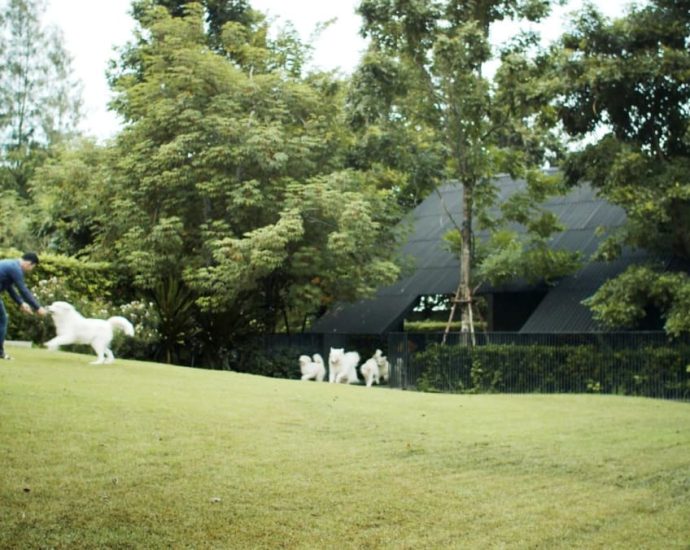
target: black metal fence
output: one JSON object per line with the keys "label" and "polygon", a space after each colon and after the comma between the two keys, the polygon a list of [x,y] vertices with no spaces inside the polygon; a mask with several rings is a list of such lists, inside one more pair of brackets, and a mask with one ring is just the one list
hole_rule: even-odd
{"label": "black metal fence", "polygon": [[441,345],[443,333],[415,333],[403,332],[384,336],[337,334],[272,335],[264,342],[267,353],[279,349],[290,354],[289,363],[295,366],[298,355],[320,353],[326,360],[331,347],[359,351],[363,361],[372,355],[376,349],[382,349],[391,364],[388,387],[408,390],[467,393],[592,393],[634,395],[690,401],[690,338],[669,338],[664,332],[649,332],[554,334],[480,333],[473,336],[455,333],[449,335],[445,345]]}
{"label": "black metal fence", "polygon": [[389,335],[388,354],[392,366],[389,385],[395,388],[447,392],[482,393],[490,392],[511,393],[596,393],[632,395],[685,400],[690,400],[690,337],[671,339],[663,332],[627,332],[622,333],[543,334],[481,333],[474,335],[450,334],[445,345],[441,345],[442,334],[394,333]]}

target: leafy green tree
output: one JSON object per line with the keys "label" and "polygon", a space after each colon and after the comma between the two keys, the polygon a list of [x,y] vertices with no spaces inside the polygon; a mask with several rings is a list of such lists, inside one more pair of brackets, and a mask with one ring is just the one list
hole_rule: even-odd
{"label": "leafy green tree", "polygon": [[[564,36],[552,54],[557,112],[565,130],[576,139],[586,138],[592,143],[571,155],[566,166],[566,174],[571,185],[587,180],[609,201],[625,209],[628,221],[625,227],[606,241],[599,251],[600,259],[616,258],[625,247],[642,248],[656,255],[686,262],[690,260],[690,42],[690,4],[686,1],[654,0],[641,7],[631,8],[624,17],[611,21],[604,18],[592,5],[581,11],[574,21],[572,30]],[[607,284],[590,302],[597,317],[610,326],[632,325],[639,320],[644,300],[657,304],[665,312],[668,331],[690,330],[690,322],[681,323],[675,311],[677,304],[686,303],[689,290],[687,277],[678,275],[660,276],[659,284],[649,284],[649,269],[636,268]],[[664,286],[662,294],[674,298],[659,300],[661,280]],[[621,315],[621,308],[626,308],[630,315]]]}
{"label": "leafy green tree", "polygon": [[[527,212],[539,216],[532,229],[543,230],[536,240],[515,244],[541,262],[541,266],[526,261],[519,265],[533,272],[552,266],[575,266],[575,257],[565,252],[538,253],[548,238],[544,229],[558,230],[554,220],[533,206],[535,200],[559,189],[555,181],[541,176],[535,168],[546,160],[546,152],[558,143],[546,129],[553,120],[551,113],[535,100],[539,71],[531,54],[537,43],[534,36],[522,35],[501,52],[501,66],[493,79],[487,76],[486,67],[493,57],[489,41],[489,31],[493,23],[508,18],[537,21],[548,13],[551,2],[528,0],[497,0],[480,2],[401,0],[362,0],[358,10],[364,21],[363,33],[371,38],[371,48],[356,76],[352,99],[354,120],[370,131],[402,135],[407,139],[420,154],[406,156],[392,168],[412,175],[403,184],[429,186],[440,179],[457,181],[462,188],[463,202],[455,241],[460,259],[460,282],[451,314],[460,306],[462,332],[473,331],[472,305],[477,276],[500,280],[499,263],[504,269],[505,261],[485,262],[483,270],[477,270],[480,260],[474,241],[475,223],[497,232],[502,222],[514,215],[525,221]],[[489,214],[497,196],[492,178],[501,171],[527,178],[527,195],[516,197],[497,217]],[[408,168],[415,157],[430,159],[421,166],[437,166],[416,174]],[[547,269],[540,275],[549,277],[555,274]],[[414,189],[407,189],[405,195],[415,196]]]}
{"label": "leafy green tree", "polygon": [[592,309],[596,318],[613,328],[634,327],[646,318],[651,306],[664,314],[666,332],[674,336],[690,331],[690,322],[687,317],[690,306],[690,279],[685,272],[660,272],[663,266],[647,265],[636,265],[629,268],[616,278],[608,281],[586,302]]}
{"label": "leafy green tree", "polygon": [[[247,0],[203,0],[198,3],[202,6],[204,17],[204,30],[207,45],[214,51],[228,57],[252,73],[267,72],[278,69],[286,71],[292,76],[299,77],[311,53],[311,47],[302,43],[298,33],[290,22],[279,29],[274,39],[269,39],[269,23],[263,13],[253,9]],[[136,0],[133,5],[133,14],[135,19],[143,21],[153,6],[164,6],[173,17],[182,17],[189,12],[190,0]],[[129,54],[130,62],[137,64],[138,49],[134,48]]]}
{"label": "leafy green tree", "polygon": [[[255,22],[262,19],[259,13],[253,10],[248,0],[204,0],[200,3],[203,5],[205,14],[204,19],[207,27],[208,43],[215,50],[223,51],[222,30],[226,23],[235,22],[243,26],[249,27]],[[138,0],[133,7],[133,16],[140,21],[145,15],[146,11],[154,5],[164,6],[172,16],[179,17],[185,16],[188,0]]]}
{"label": "leafy green tree", "polygon": [[84,255],[90,253],[100,227],[98,221],[101,205],[109,199],[104,193],[103,182],[108,179],[109,149],[99,145],[88,139],[80,139],[54,146],[53,155],[37,168],[31,180],[29,190],[32,204],[33,216],[32,231],[40,249],[49,250],[70,256]]}
{"label": "leafy green tree", "polygon": [[8,189],[0,190],[0,225],[2,225],[2,230],[0,233],[0,247],[6,248],[11,247],[16,247],[20,249],[25,250],[34,248],[35,242],[32,235],[32,220],[29,214],[29,206],[26,199],[21,198],[14,190]]}
{"label": "leafy green tree", "polygon": [[377,190],[367,175],[343,169],[349,136],[342,117],[343,86],[328,74],[314,74],[302,77],[281,69],[282,58],[275,46],[263,49],[264,27],[250,28],[226,23],[222,35],[227,51],[242,52],[246,61],[241,64],[209,48],[204,31],[202,6],[191,4],[183,17],[172,17],[167,10],[157,6],[141,15],[141,40],[126,55],[112,77],[116,93],[115,106],[128,123],[116,140],[110,179],[104,183],[112,201],[103,205],[99,249],[131,270],[139,287],[161,295],[155,302],[167,303],[172,291],[202,309],[193,313],[205,329],[201,344],[218,349],[230,340],[240,345],[244,333],[301,328],[306,318],[334,299],[355,299],[394,279],[398,271],[391,258],[395,234],[390,230],[397,215],[388,194]]}
{"label": "leafy green tree", "polygon": [[0,4],[0,80],[0,185],[2,189],[17,192],[22,199],[28,197],[28,182],[36,166],[40,165],[48,147],[64,137],[75,133],[80,112],[81,96],[80,87],[72,74],[70,57],[62,45],[62,37],[56,28],[45,28],[40,22],[45,3],[41,0],[6,0]]}
{"label": "leafy green tree", "polygon": [[401,114],[399,105],[408,92],[409,87],[401,62],[372,47],[364,56],[351,80],[348,95],[347,114],[349,123],[355,134],[356,139],[348,156],[348,163],[356,169],[370,171],[375,178],[379,187],[394,193],[402,208],[411,209],[419,203],[434,189],[435,183],[443,178],[444,172],[443,148],[436,138],[436,133],[423,126],[414,124]]}

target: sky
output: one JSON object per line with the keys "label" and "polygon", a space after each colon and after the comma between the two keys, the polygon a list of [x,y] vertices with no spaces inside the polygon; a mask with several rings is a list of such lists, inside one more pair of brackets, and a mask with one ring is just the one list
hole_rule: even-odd
{"label": "sky", "polygon": [[[129,14],[131,0],[48,0],[43,24],[56,26],[62,30],[65,47],[72,57],[75,76],[82,82],[84,106],[81,130],[103,141],[116,134],[121,125],[116,115],[106,109],[111,95],[105,77],[108,61],[116,57],[116,50],[133,37],[134,23]],[[360,19],[354,10],[360,0],[251,0],[252,7],[264,12],[278,24],[290,21],[305,41],[309,41],[318,23],[336,19],[313,43],[314,49],[313,65],[326,70],[338,69],[347,75],[353,70],[366,46],[365,40],[359,35]],[[569,12],[582,2],[576,0],[570,2],[568,8],[558,8],[548,21],[540,27],[547,41],[556,38],[567,24]],[[612,17],[622,15],[631,0],[599,0],[592,2],[605,14]],[[499,35],[509,36],[515,29],[509,26],[500,27]]]}

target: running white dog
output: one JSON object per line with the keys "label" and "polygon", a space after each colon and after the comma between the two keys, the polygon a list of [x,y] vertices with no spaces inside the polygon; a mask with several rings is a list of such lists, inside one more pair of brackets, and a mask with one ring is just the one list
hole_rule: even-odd
{"label": "running white dog", "polygon": [[110,363],[115,359],[110,347],[115,328],[121,330],[128,336],[134,336],[134,326],[124,317],[114,316],[106,320],[90,318],[84,318],[70,303],[59,301],[53,303],[46,308],[50,314],[55,324],[57,336],[44,344],[49,350],[57,350],[61,345],[78,344],[90,344],[97,355],[97,359],[90,364],[97,364]]}
{"label": "running white dog", "polygon": [[344,348],[330,348],[329,359],[329,383],[359,383],[356,368],[360,361],[360,357],[358,353],[354,351],[348,352],[344,352]]}
{"label": "running white dog", "polygon": [[360,371],[365,380],[366,386],[371,387],[373,383],[379,384],[381,379],[385,381],[388,377],[389,365],[386,357],[382,355],[382,351],[378,348],[374,355],[369,359],[360,367]]}
{"label": "running white dog", "polygon": [[373,383],[379,384],[379,368],[377,363],[374,358],[370,358],[361,365],[360,371],[365,381],[366,387],[371,387]]}
{"label": "running white dog", "polygon": [[383,381],[387,381],[389,377],[390,364],[386,356],[383,355],[381,350],[377,349],[373,357],[376,361],[379,368],[379,373],[380,377]]}
{"label": "running white dog", "polygon": [[312,358],[307,355],[303,355],[299,357],[300,369],[302,375],[301,380],[308,380],[313,379],[319,382],[324,380],[326,372],[323,358],[317,353]]}

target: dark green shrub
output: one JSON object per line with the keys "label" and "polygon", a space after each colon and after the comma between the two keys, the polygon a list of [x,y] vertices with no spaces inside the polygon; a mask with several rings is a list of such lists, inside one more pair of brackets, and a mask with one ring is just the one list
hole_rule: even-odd
{"label": "dark green shrub", "polygon": [[410,379],[416,379],[417,390],[475,393],[505,392],[516,393],[536,392],[543,393],[583,393],[587,392],[673,398],[690,398],[690,345],[677,343],[672,346],[645,346],[638,349],[615,349],[607,346],[585,345],[519,345],[447,346],[432,344],[424,352],[416,353],[410,361]]}
{"label": "dark green shrub", "polygon": [[230,364],[231,370],[275,378],[300,379],[301,375],[298,359],[300,355],[308,353],[295,347],[274,347],[268,349],[256,346],[247,345],[242,350],[238,350],[236,360]]}

